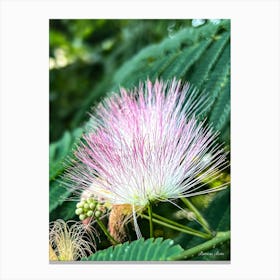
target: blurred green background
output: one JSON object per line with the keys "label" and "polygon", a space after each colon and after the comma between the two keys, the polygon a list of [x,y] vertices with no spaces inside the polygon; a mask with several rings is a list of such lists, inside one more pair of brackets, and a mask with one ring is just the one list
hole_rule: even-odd
{"label": "blurred green background", "polygon": [[136,54],[144,47],[151,44],[160,42],[165,37],[171,37],[179,30],[191,25],[191,20],[50,20],[50,123],[50,142],[58,140],[67,129],[72,130],[78,126],[81,126],[88,117],[87,113],[94,104],[111,89],[113,85],[113,81],[112,77],[118,68]]}

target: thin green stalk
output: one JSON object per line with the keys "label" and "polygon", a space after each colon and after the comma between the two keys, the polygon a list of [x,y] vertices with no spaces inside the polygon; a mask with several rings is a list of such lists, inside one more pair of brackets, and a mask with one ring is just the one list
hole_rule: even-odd
{"label": "thin green stalk", "polygon": [[116,241],[110,234],[106,227],[103,223],[99,218],[96,218],[96,220],[98,224],[104,233],[112,243],[113,244],[115,245],[120,243]]}
{"label": "thin green stalk", "polygon": [[[176,226],[195,233],[202,234],[200,233],[205,234],[201,232],[192,228],[181,224],[166,218],[154,213],[153,212],[153,216],[158,219],[169,224]],[[209,236],[206,238],[211,238],[211,235],[206,234],[205,236]]]}
{"label": "thin green stalk", "polygon": [[[178,231],[192,235],[194,235],[203,238],[208,239],[212,237],[208,235],[208,234],[193,230],[194,229],[190,230],[185,227],[181,226],[176,226],[172,224],[170,224],[166,222],[153,218],[152,219],[153,222]],[[140,216],[149,220],[150,218],[150,217],[144,214],[143,214]]]}
{"label": "thin green stalk", "polygon": [[207,232],[212,235],[212,232],[208,223],[201,214],[197,208],[193,205],[189,199],[183,197],[181,199],[186,206],[194,213],[197,219],[200,223],[206,232]]}
{"label": "thin green stalk", "polygon": [[150,203],[149,202],[148,207],[149,220],[150,232],[150,238],[154,237],[153,236],[153,222],[152,218],[153,214],[152,211],[152,207]]}
{"label": "thin green stalk", "polygon": [[218,232],[215,237],[210,240],[203,243],[197,246],[196,246],[184,251],[178,255],[171,257],[167,260],[183,260],[188,259],[197,255],[202,252],[206,251],[213,248],[217,245],[230,239],[230,231],[225,231],[227,232]]}

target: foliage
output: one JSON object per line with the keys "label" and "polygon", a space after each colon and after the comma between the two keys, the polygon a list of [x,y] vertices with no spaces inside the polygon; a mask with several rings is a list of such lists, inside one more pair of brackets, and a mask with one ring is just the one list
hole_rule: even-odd
{"label": "foliage", "polygon": [[[202,212],[205,218],[208,222],[211,229],[216,232],[221,231],[225,231],[230,229],[230,192],[228,187],[226,190],[221,191],[215,195],[215,199],[212,200],[207,208],[205,208]],[[228,243],[223,243],[225,244],[220,244],[208,252],[210,254],[201,255],[194,258],[196,260],[228,260],[230,256],[230,248]],[[175,238],[175,242],[181,245],[185,249],[189,249],[201,243],[201,238],[184,234],[185,233],[181,233]],[[191,226],[196,229],[197,225],[194,222]],[[218,250],[219,254],[216,253]]]}
{"label": "foliage", "polygon": [[112,77],[120,66],[136,54],[146,46],[160,41],[166,36],[171,36],[179,29],[190,25],[190,20],[50,20],[50,64],[51,68],[50,73],[50,137],[51,141],[59,140],[65,130],[72,130],[83,125],[88,118],[87,113],[92,106],[102,98],[106,92],[110,92],[113,85]]}
{"label": "foliage", "polygon": [[[50,168],[49,169],[50,184],[49,199],[49,208],[51,220],[55,220],[56,217],[60,219],[61,210],[63,213],[63,217],[69,219],[74,218],[73,207],[73,202],[65,201],[72,193],[60,183],[59,177],[63,172],[67,165],[66,158],[69,162],[69,160],[73,154],[73,150],[75,145],[79,139],[82,134],[83,129],[77,128],[71,133],[66,131],[63,136],[60,140],[50,144],[49,153]],[[60,206],[63,204],[62,208]]]}
{"label": "foliage", "polygon": [[[75,146],[87,123],[89,110],[102,98],[118,90],[120,86],[132,88],[149,77],[153,81],[158,78],[169,79],[176,77],[189,82],[200,90],[202,94],[208,94],[210,98],[208,106],[203,109],[203,116],[213,125],[214,129],[220,132],[220,141],[224,143],[225,149],[230,151],[230,23],[227,19],[214,23],[208,20],[204,25],[196,27],[191,26],[191,20],[50,20],[50,27],[50,143],[50,200],[49,208],[51,221],[59,218],[68,219],[75,219],[75,202],[71,201],[72,193],[60,184],[61,177],[67,165],[67,161],[72,157]],[[202,243],[204,239],[162,227],[157,225],[155,229],[155,237],[162,236],[167,240],[160,238],[134,241],[99,251],[88,259],[92,260],[164,260],[183,249],[187,250]],[[195,197],[191,200],[209,223],[212,231],[226,231],[230,229],[230,191],[228,187],[227,189],[218,193]],[[226,241],[212,249],[208,249],[211,254],[194,256],[192,260],[226,260],[230,258],[230,243]],[[155,211],[176,221],[181,220],[173,215],[178,209],[174,206],[161,203],[155,207]],[[149,236],[147,222],[140,219],[139,224],[145,237]],[[195,222],[184,219],[184,224],[195,229],[201,230],[201,226]],[[213,254],[216,249],[225,253],[221,256]],[[230,169],[223,171],[228,181]],[[171,238],[179,246],[170,246]],[[135,238],[133,229],[130,229],[131,239]],[[181,202],[177,202],[181,207],[185,207]],[[105,248],[109,247],[106,242]],[[213,184],[217,183],[218,178]]]}
{"label": "foliage", "polygon": [[175,255],[177,255],[183,252],[183,249],[178,245],[174,245],[174,241],[169,239],[163,240],[163,238],[152,238],[145,240],[142,238],[132,242],[127,242],[120,244],[116,246],[112,246],[105,250],[101,250],[83,260],[94,261],[163,261]]}
{"label": "foliage", "polygon": [[79,128],[77,128],[71,133],[67,131],[65,132],[63,136],[60,140],[50,144],[49,153],[49,159],[51,163],[49,173],[50,180],[52,180],[62,173],[65,167],[64,162],[65,164],[65,158],[72,155],[72,151],[75,143],[78,141],[80,136],[82,135],[83,129]]}

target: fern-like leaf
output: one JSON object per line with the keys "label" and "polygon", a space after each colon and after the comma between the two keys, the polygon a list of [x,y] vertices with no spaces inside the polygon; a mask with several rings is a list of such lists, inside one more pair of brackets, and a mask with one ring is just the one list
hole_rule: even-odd
{"label": "fern-like leaf", "polygon": [[174,245],[173,241],[169,239],[163,240],[163,238],[152,238],[145,240],[142,237],[141,239],[134,241],[130,243],[128,242],[118,245],[114,247],[110,247],[107,249],[99,251],[92,255],[87,258],[82,259],[84,260],[93,261],[166,261],[169,257],[180,254],[184,250],[178,245]]}

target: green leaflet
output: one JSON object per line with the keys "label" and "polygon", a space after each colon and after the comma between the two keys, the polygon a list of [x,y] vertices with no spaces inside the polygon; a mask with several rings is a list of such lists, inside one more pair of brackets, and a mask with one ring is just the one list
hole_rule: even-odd
{"label": "green leaflet", "polygon": [[215,197],[210,204],[208,208],[204,210],[204,217],[206,218],[213,230],[218,231],[225,231],[230,229],[230,187],[229,187],[224,190],[218,192],[215,196]]}
{"label": "green leaflet", "polygon": [[59,181],[52,181],[51,183],[50,181],[49,194],[49,212],[53,211],[55,209],[62,204],[65,200],[65,199],[71,195],[71,192],[69,191],[61,185]]}
{"label": "green leaflet", "polygon": [[[230,230],[230,187],[217,193],[208,207],[202,211],[203,216],[207,221],[212,229],[216,232],[221,231],[226,231]],[[228,241],[211,248],[208,252],[207,250],[207,254],[196,256],[193,260],[228,260],[230,257],[230,245]],[[188,249],[203,243],[205,241],[198,237],[193,237],[182,233],[178,235],[175,239],[176,243],[181,245],[183,248]],[[196,223],[192,222],[187,225],[195,228],[199,228]]]}
{"label": "green leaflet", "polygon": [[62,218],[65,220],[73,219],[77,217],[75,213],[76,205],[77,201],[69,201],[69,197],[73,194],[72,193],[71,191],[61,184],[59,180],[55,180],[57,181],[51,181],[50,183],[49,196],[49,207],[50,219],[51,221]]}
{"label": "green leaflet", "polygon": [[192,46],[186,48],[181,52],[180,52],[178,56],[168,68],[163,72],[162,77],[164,79],[169,79],[172,77],[182,78],[188,69],[196,62],[206,49],[209,45],[211,43],[211,39],[207,39],[203,41]]}
{"label": "green leaflet", "polygon": [[174,245],[173,241],[169,239],[163,240],[163,238],[152,238],[145,240],[142,238],[135,241],[122,243],[116,246],[112,246],[107,249],[99,251],[92,255],[87,258],[82,259],[84,260],[93,261],[164,261],[173,256],[178,255],[184,251],[179,245]]}
{"label": "green leaflet", "polygon": [[[221,130],[227,126],[229,126],[230,108],[230,63],[229,59],[230,53],[230,46],[231,45],[227,44],[224,49],[220,57],[211,72],[208,79],[203,87],[207,92],[211,93],[210,95],[212,102],[211,101],[206,115],[209,119],[209,123],[212,123],[216,130]],[[225,140],[228,145],[229,140],[229,134]]]}
{"label": "green leaflet", "polygon": [[216,129],[221,131],[224,127],[229,121],[230,105],[230,98],[229,94],[230,90],[230,84],[228,79],[224,83],[219,96],[218,97],[213,107],[213,109],[210,115],[210,122],[214,124]]}
{"label": "green leaflet", "polygon": [[62,173],[65,168],[65,160],[67,156],[70,156],[71,152],[74,147],[74,143],[76,143],[81,135],[82,135],[83,130],[82,128],[78,128],[71,132],[66,131],[61,139],[56,142],[50,144],[49,151],[49,174],[50,180],[52,180]]}
{"label": "green leaflet", "polygon": [[189,81],[194,84],[199,88],[203,88],[203,84],[209,79],[212,72],[213,71],[218,71],[214,69],[219,60],[224,49],[229,43],[230,33],[226,31],[216,38],[207,49],[191,70],[187,73],[187,77],[189,77]]}
{"label": "green leaflet", "polygon": [[[67,156],[71,158],[73,149],[75,144],[78,140],[82,134],[83,129],[77,128],[71,133],[66,131],[63,136],[60,140],[54,143],[50,144],[49,153],[49,167],[50,165],[49,174],[50,178],[49,193],[49,210],[51,217],[56,218],[62,218],[66,219],[66,216],[71,218],[74,217],[75,205],[73,209],[71,202],[65,202],[66,199],[71,195],[71,191],[62,185],[59,177],[65,169],[67,164],[66,160]],[[62,212],[67,215],[59,216],[58,213]]]}
{"label": "green leaflet", "polygon": [[192,71],[186,75],[185,74],[192,66],[196,67],[202,64],[204,69],[197,68],[194,81],[194,85],[199,86],[208,79],[209,72],[215,65],[224,47],[229,41],[229,22],[226,20],[217,25],[209,23],[199,28],[195,28],[191,27],[181,30],[172,36],[167,38],[160,43],[151,45],[145,48],[128,61],[121,66],[114,76],[113,81],[114,86],[112,90],[116,90],[119,86],[128,87],[132,87],[138,84],[139,80],[143,81],[148,77],[153,80],[160,77],[167,79],[175,77],[191,81],[190,78]]}
{"label": "green leaflet", "polygon": [[50,167],[49,172],[50,180],[54,179],[63,169],[63,167],[61,163],[64,159],[68,153],[72,142],[71,140],[72,140],[71,134],[67,131],[66,131],[63,136],[60,140],[50,145],[49,151],[49,155]]}
{"label": "green leaflet", "polygon": [[167,38],[160,43],[151,45],[142,50],[127,62],[123,64],[115,74],[113,80],[113,86],[112,91],[117,91],[119,86],[131,88],[138,85],[139,81],[143,81],[149,78],[154,81],[156,78],[171,79],[174,77],[180,78],[184,81],[189,81],[201,91],[205,92],[210,96],[210,101],[207,108],[203,108],[203,117],[207,117],[209,123],[213,125],[215,129],[221,132],[221,140],[228,146],[230,139],[229,131],[230,113],[230,34],[229,21],[226,20],[217,25],[214,25],[209,23],[199,28],[195,28],[191,27],[181,30],[171,38]]}

